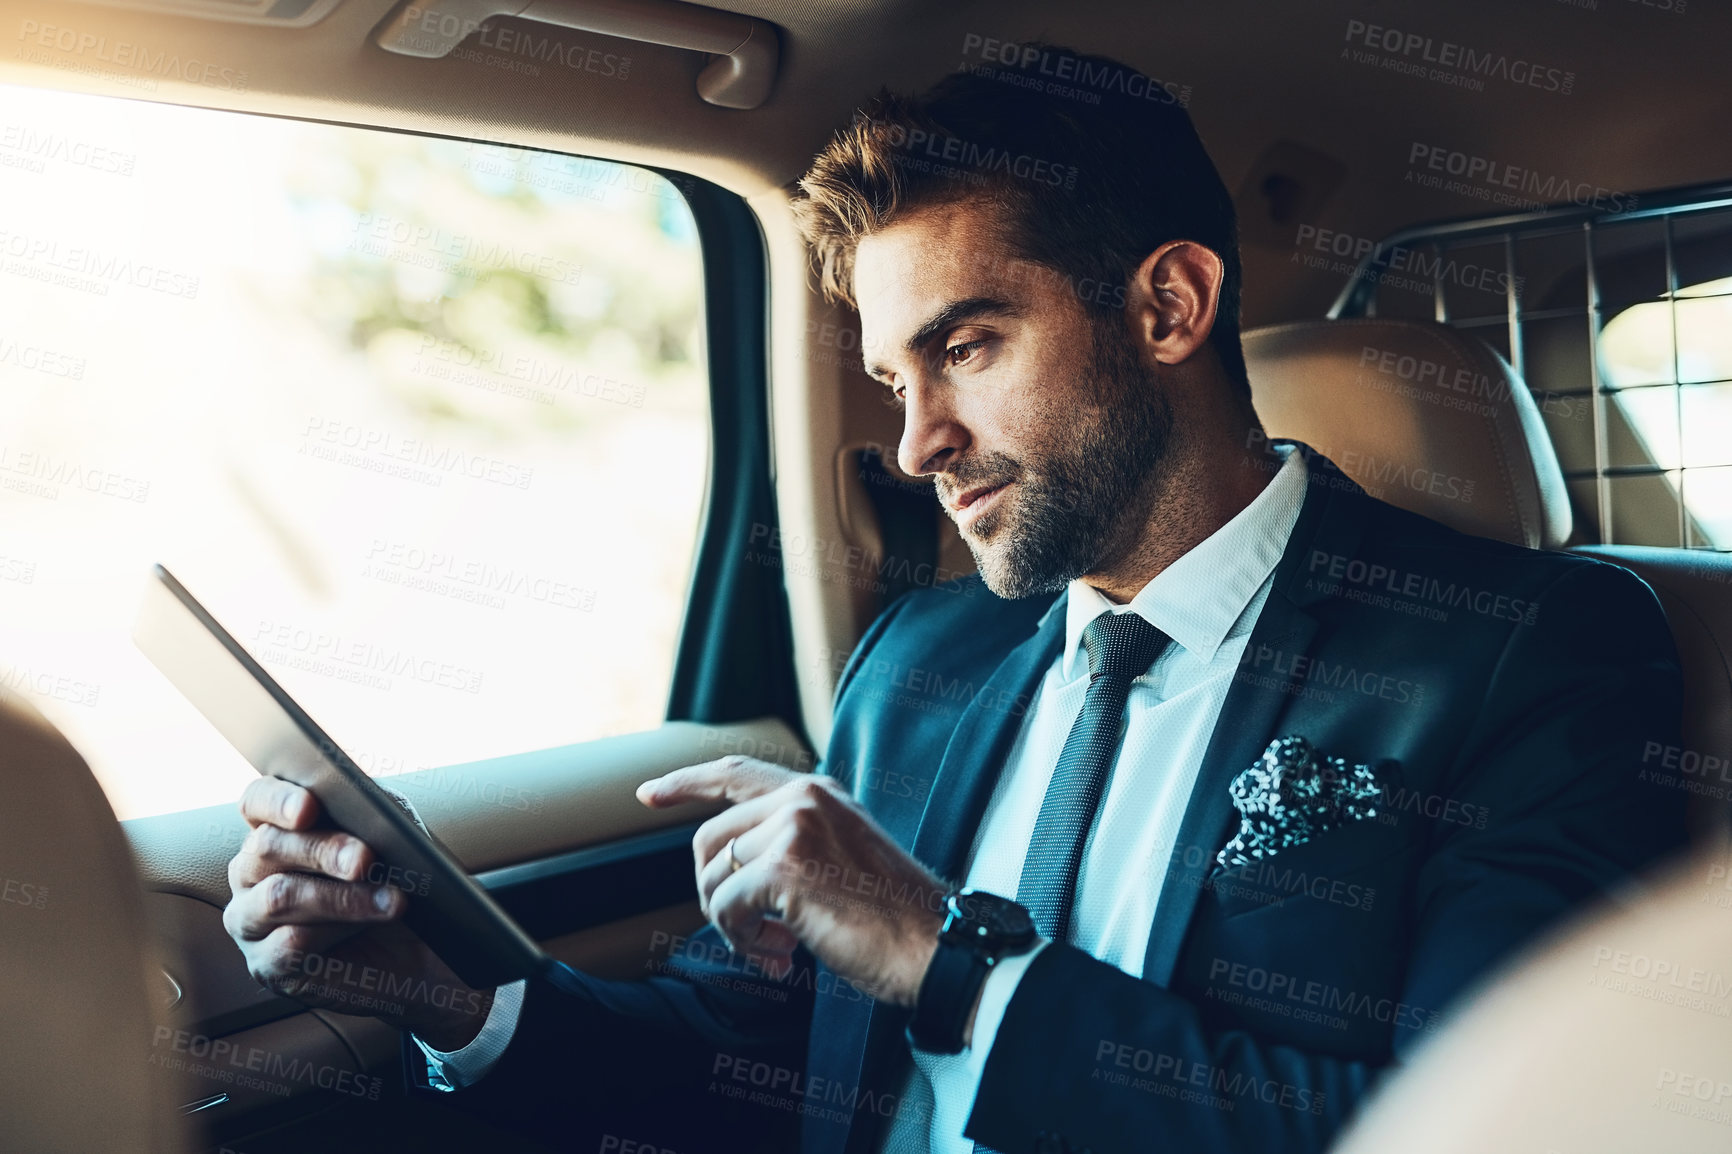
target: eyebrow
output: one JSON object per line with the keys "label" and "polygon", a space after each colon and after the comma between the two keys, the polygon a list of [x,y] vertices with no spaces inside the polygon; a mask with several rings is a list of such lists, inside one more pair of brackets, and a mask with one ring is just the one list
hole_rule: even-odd
{"label": "eyebrow", "polygon": [[[1014,317],[1022,315],[1023,309],[1005,298],[982,296],[955,301],[945,306],[917,328],[904,344],[909,353],[918,353],[946,331],[968,320],[988,315]],[[867,374],[876,378],[888,372],[882,365],[871,365],[866,367]]]}

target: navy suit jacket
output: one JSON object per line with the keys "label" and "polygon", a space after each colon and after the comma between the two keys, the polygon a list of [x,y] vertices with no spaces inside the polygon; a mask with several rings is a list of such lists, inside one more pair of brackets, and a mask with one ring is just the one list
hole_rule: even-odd
{"label": "navy suit jacket", "polygon": [[[1058,942],[1032,963],[1004,1014],[965,1133],[1005,1154],[1135,1150],[1321,1152],[1383,1072],[1449,1018],[1462,993],[1552,922],[1684,843],[1684,798],[1640,774],[1645,743],[1678,744],[1680,676],[1670,634],[1652,590],[1627,570],[1591,559],[1472,538],[1369,497],[1322,456],[1309,455],[1309,492],[1205,754],[1161,891],[1140,979]],[[693,1150],[787,1148],[795,1139],[804,1154],[869,1154],[882,1140],[910,1066],[905,1011],[878,1003],[808,960],[781,983],[743,970],[706,930],[635,982],[586,981],[588,998],[532,984],[516,1040],[494,1073],[458,1099],[541,1127],[559,1145],[597,1150],[593,1136],[637,1124]],[[842,674],[824,771],[837,776],[896,841],[944,878],[958,878],[989,797],[1043,674],[1061,650],[1064,616],[1050,595],[1006,602],[974,578],[902,597],[872,625]],[[1325,753],[1376,766],[1386,785],[1380,816],[1346,823],[1251,867],[1222,874],[1214,855],[1239,829],[1228,786],[1276,737],[1300,734]]]}

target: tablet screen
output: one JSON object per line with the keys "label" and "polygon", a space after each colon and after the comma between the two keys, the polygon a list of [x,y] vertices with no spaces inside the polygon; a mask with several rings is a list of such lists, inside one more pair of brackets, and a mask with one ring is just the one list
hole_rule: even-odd
{"label": "tablet screen", "polygon": [[478,989],[533,975],[545,967],[540,948],[413,819],[338,747],[252,656],[161,566],[156,566],[134,630],[135,644],[261,775],[281,777],[313,792],[330,823],[368,843],[377,859],[368,879],[403,889],[410,898],[404,920],[466,983]]}

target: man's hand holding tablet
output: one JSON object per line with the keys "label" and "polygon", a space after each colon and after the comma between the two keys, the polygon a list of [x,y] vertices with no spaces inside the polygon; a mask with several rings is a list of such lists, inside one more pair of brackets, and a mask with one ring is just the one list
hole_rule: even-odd
{"label": "man's hand holding tablet", "polygon": [[386,881],[373,850],[356,836],[320,824],[320,804],[309,790],[280,778],[260,777],[247,785],[239,806],[252,831],[228,866],[232,897],[224,912],[224,925],[241,950],[252,976],[266,988],[310,1005],[347,1013],[366,1013],[414,1033],[439,1050],[456,1050],[476,1036],[491,1006],[494,991],[469,988],[400,920],[412,897]]}

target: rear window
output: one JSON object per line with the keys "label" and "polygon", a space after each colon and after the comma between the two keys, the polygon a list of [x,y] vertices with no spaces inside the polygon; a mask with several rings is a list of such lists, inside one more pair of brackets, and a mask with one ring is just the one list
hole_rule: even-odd
{"label": "rear window", "polygon": [[1732,276],[1683,286],[1663,299],[1635,304],[1614,315],[1606,324],[1599,339],[1602,379],[1631,429],[1645,459],[1656,466],[1686,512],[1685,545],[1732,551]]}
{"label": "rear window", "polygon": [[233,800],[253,772],[130,644],[130,628],[152,562],[164,562],[368,771],[383,775],[654,728],[663,718],[705,489],[708,431],[699,241],[685,200],[666,178],[639,168],[530,150],[0,86],[0,516],[0,687],[26,694],[85,754],[122,819]]}

